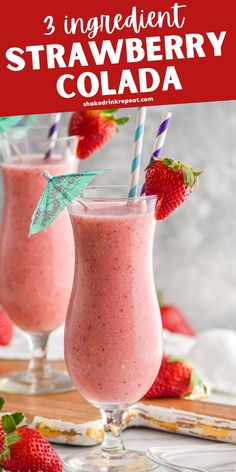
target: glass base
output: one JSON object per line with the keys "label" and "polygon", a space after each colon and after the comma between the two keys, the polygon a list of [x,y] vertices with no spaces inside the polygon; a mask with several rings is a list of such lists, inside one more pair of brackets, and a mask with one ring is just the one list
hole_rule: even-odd
{"label": "glass base", "polygon": [[107,472],[144,472],[153,471],[158,468],[158,464],[153,461],[143,452],[132,450],[125,450],[119,453],[113,453],[111,452],[107,453],[100,450],[88,453],[82,453],[74,454],[66,458],[63,463],[63,471],[68,472]]}
{"label": "glass base", "polygon": [[31,395],[42,395],[46,394],[64,392],[69,391],[75,389],[75,388],[69,377],[68,373],[65,371],[59,371],[52,369],[48,369],[46,375],[37,375],[28,371],[18,372],[14,372],[8,375],[0,376],[0,391],[7,393],[13,393]]}

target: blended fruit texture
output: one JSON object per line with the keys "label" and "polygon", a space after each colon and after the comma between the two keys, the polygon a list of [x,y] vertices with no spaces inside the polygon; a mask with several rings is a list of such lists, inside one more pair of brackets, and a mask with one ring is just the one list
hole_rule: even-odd
{"label": "blended fruit texture", "polygon": [[152,263],[152,244],[154,228],[154,219],[153,212],[134,214],[126,204],[123,208],[115,209],[113,215],[110,208],[79,213],[71,213],[75,241],[76,255],[75,278],[67,317],[65,341],[66,362],[70,374],[75,384],[86,399],[97,404],[130,404],[140,399],[151,386],[158,372],[162,356],[162,327],[153,278]]}
{"label": "blended fruit texture", "polygon": [[25,156],[22,162],[12,160],[7,163],[2,164],[2,169],[5,191],[5,199],[4,212],[1,230],[0,259],[0,302],[16,325],[28,332],[48,332],[58,327],[65,319],[73,280],[74,262],[73,235],[69,218],[67,211],[62,212],[58,217],[55,222],[50,225],[47,230],[28,238],[32,214],[46,184],[45,180],[41,174],[46,167],[52,175],[57,175],[74,172],[74,162],[63,160],[56,156],[51,157],[46,163],[41,156]]}

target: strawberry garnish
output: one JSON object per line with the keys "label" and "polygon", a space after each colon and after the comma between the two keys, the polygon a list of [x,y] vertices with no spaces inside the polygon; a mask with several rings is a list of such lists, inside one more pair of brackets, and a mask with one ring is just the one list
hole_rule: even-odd
{"label": "strawberry garnish", "polygon": [[13,336],[13,324],[6,313],[3,311],[1,307],[0,308],[0,345],[8,345],[11,340]]}
{"label": "strawberry garnish", "polygon": [[194,369],[183,360],[174,358],[175,357],[163,355],[163,358],[160,370],[157,377],[152,386],[146,394],[146,398],[187,398],[189,399],[206,397],[207,393],[207,389],[206,387],[197,375]]}
{"label": "strawberry garnish", "polygon": [[162,324],[163,328],[171,332],[183,334],[189,336],[194,336],[197,335],[186,319],[184,315],[179,308],[173,305],[168,305],[164,304],[163,299],[162,291],[158,291],[158,298],[162,320]]}
{"label": "strawberry garnish", "polygon": [[196,184],[197,178],[203,171],[198,172],[189,166],[180,162],[167,158],[158,158],[149,165],[146,172],[145,185],[145,191],[146,195],[157,195],[158,199],[155,212],[155,216],[157,220],[162,220],[169,216],[178,206],[182,204],[189,195]]}
{"label": "strawberry garnish", "polygon": [[74,112],[72,115],[69,125],[69,135],[71,136],[75,135],[79,137],[79,141],[77,151],[78,158],[85,159],[102,147],[112,138],[117,130],[117,125],[121,125],[125,123],[129,120],[130,117],[116,118],[114,114],[118,109],[110,109],[108,110],[100,110],[94,111],[94,110]]}

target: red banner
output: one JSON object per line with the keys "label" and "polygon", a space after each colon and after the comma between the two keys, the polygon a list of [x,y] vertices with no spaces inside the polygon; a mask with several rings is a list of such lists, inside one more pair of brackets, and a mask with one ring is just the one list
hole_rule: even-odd
{"label": "red banner", "polygon": [[228,1],[225,6],[212,0],[173,0],[122,2],[105,0],[98,2],[78,2],[74,0],[63,3],[52,0],[33,3],[28,6],[21,2],[12,3],[6,2],[1,8],[0,29],[1,33],[0,50],[0,115],[11,115],[60,111],[68,111],[85,108],[119,108],[146,105],[184,103],[236,99],[235,79],[232,70],[236,55],[236,38],[233,0]]}

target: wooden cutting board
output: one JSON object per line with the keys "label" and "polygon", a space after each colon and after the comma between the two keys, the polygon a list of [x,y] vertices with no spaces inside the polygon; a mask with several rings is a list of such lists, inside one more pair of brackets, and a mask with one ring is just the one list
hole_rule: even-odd
{"label": "wooden cutting board", "polygon": [[[100,416],[98,410],[91,405],[82,397],[78,391],[72,391],[66,393],[54,394],[39,396],[29,396],[14,394],[0,393],[4,397],[6,401],[4,409],[10,411],[22,411],[30,420],[36,415],[41,416],[79,423],[97,420]],[[143,404],[176,409],[209,416],[223,418],[236,421],[236,407],[220,404],[210,403],[203,401],[172,399],[161,399],[157,400],[142,400]],[[27,363],[22,361],[6,361],[0,360],[0,375],[12,371],[16,371],[25,370]],[[53,366],[62,370],[66,367],[63,362],[53,362]]]}
{"label": "wooden cutting board", "polygon": [[[143,400],[138,405],[139,407],[131,411],[129,420],[127,422],[127,426],[138,426],[140,425],[174,432],[183,434],[187,434],[214,439],[225,440],[231,442],[236,442],[236,408],[232,406],[210,403],[203,401],[171,399],[161,399],[157,400]],[[5,411],[22,411],[30,422],[37,416],[52,420],[58,420],[64,423],[72,423],[75,425],[81,425],[87,422],[95,422],[100,419],[99,411],[88,403],[77,391],[72,391],[66,393],[54,394],[39,396],[28,396],[24,395],[0,393],[5,398],[6,402],[4,406]],[[16,361],[0,361],[0,374],[25,369],[27,363]],[[66,366],[61,362],[54,362],[52,366],[62,369]],[[154,409],[151,407],[160,407],[161,409]],[[46,431],[43,424],[42,431]],[[59,442],[66,442],[61,439]],[[141,424],[137,419],[141,419]],[[233,436],[231,433],[233,429]]]}

